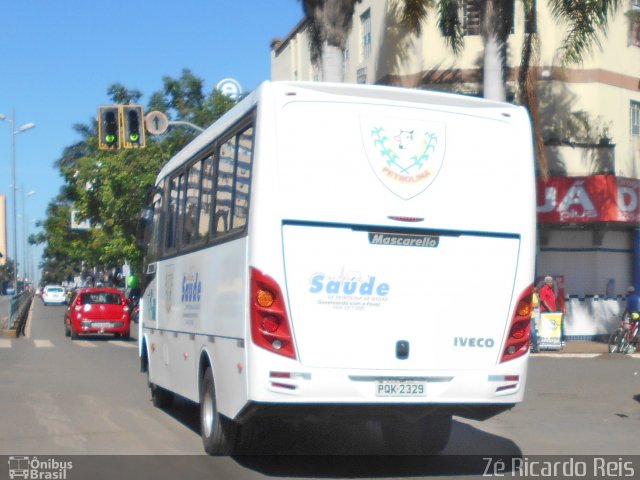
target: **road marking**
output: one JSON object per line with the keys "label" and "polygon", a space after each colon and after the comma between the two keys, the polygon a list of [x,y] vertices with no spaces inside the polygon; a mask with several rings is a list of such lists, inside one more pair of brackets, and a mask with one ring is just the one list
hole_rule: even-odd
{"label": "road marking", "polygon": [[54,344],[50,341],[52,340],[44,339],[34,339],[33,341],[37,349],[38,348],[49,348],[54,346]]}
{"label": "road marking", "polygon": [[7,339],[0,339],[0,348],[11,348],[12,346],[11,340]]}
{"label": "road marking", "polygon": [[126,348],[137,348],[137,343],[133,342],[128,342],[120,340],[108,340],[107,343],[121,347]]}
{"label": "road marking", "polygon": [[91,342],[87,340],[75,340],[74,339],[73,344],[84,348],[95,348],[97,345],[93,342]]}

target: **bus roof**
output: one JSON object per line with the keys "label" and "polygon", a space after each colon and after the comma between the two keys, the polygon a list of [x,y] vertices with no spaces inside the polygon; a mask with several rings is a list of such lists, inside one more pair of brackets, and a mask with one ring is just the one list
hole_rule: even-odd
{"label": "bus roof", "polygon": [[370,85],[339,83],[282,81],[276,82],[265,81],[259,87],[244,98],[180,151],[165,164],[158,175],[158,180],[164,178],[177,168],[185,161],[207,146],[210,142],[239,120],[258,103],[261,97],[268,91],[293,89],[297,92],[305,92],[310,94],[331,95],[354,98],[363,98],[404,103],[419,103],[450,108],[474,108],[508,110],[522,110],[522,108],[508,103],[492,101],[481,98],[450,93],[379,85]]}

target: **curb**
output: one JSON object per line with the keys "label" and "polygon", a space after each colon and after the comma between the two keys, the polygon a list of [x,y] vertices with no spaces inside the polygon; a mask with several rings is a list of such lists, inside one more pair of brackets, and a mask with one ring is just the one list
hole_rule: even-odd
{"label": "curb", "polygon": [[536,353],[530,354],[530,357],[537,358],[594,358],[613,355],[621,357],[626,357],[636,359],[640,359],[640,353],[626,354],[611,354],[607,352],[605,353]]}
{"label": "curb", "polygon": [[33,311],[35,300],[36,299],[32,299],[28,314],[23,327],[23,337],[28,338],[30,338],[30,332],[32,320]]}
{"label": "curb", "polygon": [[16,338],[18,337],[17,332],[17,330],[11,329],[3,329],[1,330],[0,331],[0,337],[3,338]]}

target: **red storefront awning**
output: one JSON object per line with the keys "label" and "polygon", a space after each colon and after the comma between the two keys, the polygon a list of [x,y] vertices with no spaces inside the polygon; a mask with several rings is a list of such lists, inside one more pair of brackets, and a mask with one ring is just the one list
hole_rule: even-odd
{"label": "red storefront awning", "polygon": [[538,179],[537,184],[537,215],[538,223],[558,223],[565,224],[605,222],[613,222],[629,224],[640,224],[640,180],[631,178],[624,178],[611,175],[594,175],[586,177],[552,177],[545,181]]}

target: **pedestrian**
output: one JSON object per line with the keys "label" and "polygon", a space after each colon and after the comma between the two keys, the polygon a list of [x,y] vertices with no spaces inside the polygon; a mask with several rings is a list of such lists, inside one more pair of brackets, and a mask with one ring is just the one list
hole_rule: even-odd
{"label": "pedestrian", "polygon": [[549,312],[554,312],[557,310],[556,303],[556,297],[553,285],[554,284],[552,276],[546,276],[544,279],[544,283],[539,292],[540,304],[540,308],[542,313]]}
{"label": "pedestrian", "polygon": [[540,313],[540,302],[539,291],[537,287],[534,287],[532,297],[532,305],[531,328],[531,352],[536,354],[539,350],[538,331],[537,326],[538,320]]}
{"label": "pedestrian", "polygon": [[[557,308],[556,296],[554,288],[554,279],[550,276],[546,276],[544,279],[544,285],[539,289],[540,303],[540,309],[541,313],[556,312]],[[565,344],[564,323],[564,319],[562,315],[560,322],[560,342],[562,348]]]}

